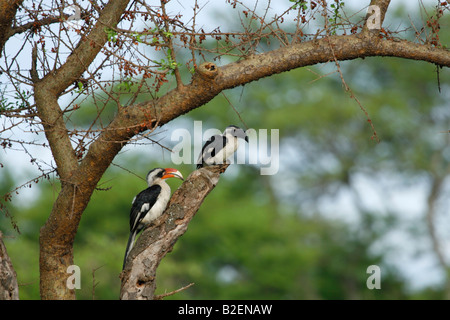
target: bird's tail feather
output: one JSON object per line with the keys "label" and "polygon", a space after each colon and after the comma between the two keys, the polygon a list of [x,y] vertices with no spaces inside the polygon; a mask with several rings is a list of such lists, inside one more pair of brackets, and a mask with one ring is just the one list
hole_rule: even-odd
{"label": "bird's tail feather", "polygon": [[129,253],[133,247],[135,238],[136,236],[136,232],[131,232],[129,237],[125,253],[123,264],[123,269],[124,269]]}

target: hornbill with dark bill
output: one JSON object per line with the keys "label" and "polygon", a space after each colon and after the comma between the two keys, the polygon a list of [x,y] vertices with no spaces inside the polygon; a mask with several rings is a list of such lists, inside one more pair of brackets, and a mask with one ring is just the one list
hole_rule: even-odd
{"label": "hornbill with dark bill", "polygon": [[128,255],[133,247],[135,238],[138,233],[155,220],[162,215],[167,205],[171,195],[171,190],[169,185],[165,181],[165,179],[175,177],[184,180],[182,175],[178,170],[171,168],[156,168],[148,172],[146,179],[148,184],[148,188],[142,191],[133,199],[130,214],[130,233],[123,263],[123,269],[125,266]]}
{"label": "hornbill with dark bill", "polygon": [[222,135],[213,135],[204,145],[197,161],[197,169],[198,169],[204,166],[209,166],[217,164],[221,164],[226,163],[227,159],[235,153],[239,145],[238,138],[241,138],[248,142],[248,136],[244,130],[234,125],[229,125],[225,130]]}

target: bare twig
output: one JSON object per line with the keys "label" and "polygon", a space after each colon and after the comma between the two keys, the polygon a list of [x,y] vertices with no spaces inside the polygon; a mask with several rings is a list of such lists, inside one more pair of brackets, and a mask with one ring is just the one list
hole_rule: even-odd
{"label": "bare twig", "polygon": [[[329,42],[331,53],[332,51],[334,61],[342,83],[346,92],[350,93],[350,97],[356,101],[360,108],[364,113],[368,122],[369,122],[370,126],[372,130],[372,135],[371,140],[375,139],[379,144],[380,141],[378,135],[376,131],[373,123],[367,111],[356,96],[354,94],[350,87],[347,84],[344,78],[342,71],[340,67],[340,64],[336,57],[335,51],[331,43]],[[327,37],[328,41],[329,41],[329,38]]]}
{"label": "bare twig", "polygon": [[104,266],[99,266],[101,267],[93,268],[92,271],[92,300],[95,300],[95,289],[99,283],[95,281],[95,272]]}
{"label": "bare twig", "polygon": [[154,300],[161,300],[166,297],[169,296],[173,295],[177,293],[185,290],[189,288],[195,284],[193,283],[191,283],[187,285],[176,290],[166,293],[158,295],[155,295]]}

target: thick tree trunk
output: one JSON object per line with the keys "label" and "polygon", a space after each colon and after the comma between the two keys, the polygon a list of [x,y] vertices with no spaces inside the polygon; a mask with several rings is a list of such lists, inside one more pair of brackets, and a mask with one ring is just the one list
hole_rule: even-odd
{"label": "thick tree trunk", "polygon": [[[67,279],[71,274],[67,273],[67,268],[73,264],[73,244],[81,217],[99,180],[121,147],[121,143],[108,139],[108,132],[102,135],[107,140],[99,142],[103,144],[102,153],[98,154],[94,145],[89,157],[87,155],[80,165],[71,144],[58,99],[61,93],[82,75],[95,58],[107,41],[106,27],[115,27],[120,20],[128,4],[129,0],[112,0],[107,3],[101,12],[97,22],[88,35],[81,39],[79,44],[61,67],[39,80],[36,70],[32,70],[32,77],[34,84],[34,95],[39,117],[42,121],[45,131],[57,168],[57,172],[61,181],[61,190],[55,202],[49,217],[40,231],[40,291],[42,299],[75,299],[75,290],[67,287]],[[119,134],[120,141],[126,140],[130,134],[124,136]]]}

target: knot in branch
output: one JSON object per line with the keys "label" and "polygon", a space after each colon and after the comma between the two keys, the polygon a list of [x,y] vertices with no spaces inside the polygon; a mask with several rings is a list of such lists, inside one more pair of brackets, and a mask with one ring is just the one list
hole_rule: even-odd
{"label": "knot in branch", "polygon": [[216,77],[218,75],[219,71],[217,65],[211,62],[207,62],[202,64],[197,68],[197,74],[201,77],[205,79],[212,79]]}

